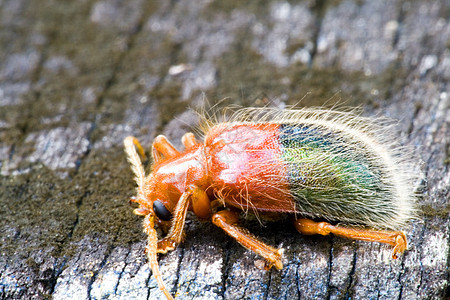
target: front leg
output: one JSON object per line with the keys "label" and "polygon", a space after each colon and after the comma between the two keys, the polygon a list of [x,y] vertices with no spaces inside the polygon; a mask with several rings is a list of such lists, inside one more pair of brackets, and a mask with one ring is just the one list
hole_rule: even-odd
{"label": "front leg", "polygon": [[158,242],[158,246],[157,253],[166,253],[175,249],[177,245],[181,242],[183,238],[186,215],[191,202],[195,213],[200,217],[204,217],[209,215],[209,200],[206,195],[205,191],[194,185],[190,185],[187,189],[181,196],[175,208],[169,232],[167,236]]}
{"label": "front leg", "polygon": [[283,249],[278,249],[270,246],[266,244],[259,240],[247,231],[246,229],[236,226],[238,222],[238,213],[226,210],[222,210],[214,214],[212,218],[212,222],[217,226],[223,229],[226,233],[232,237],[243,246],[248,249],[258,254],[264,258],[269,263],[266,265],[266,269],[270,269],[273,265],[279,270],[283,268],[282,257]]}
{"label": "front leg", "polygon": [[171,226],[168,235],[164,238],[158,242],[157,249],[157,253],[166,253],[175,249],[178,244],[182,242],[183,232],[188,206],[189,208],[189,200],[195,188],[190,188],[182,194],[176,206],[171,222]]}

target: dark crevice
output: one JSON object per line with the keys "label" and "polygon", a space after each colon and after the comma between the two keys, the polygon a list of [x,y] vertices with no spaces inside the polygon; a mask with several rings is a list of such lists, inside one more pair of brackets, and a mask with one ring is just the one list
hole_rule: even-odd
{"label": "dark crevice", "polygon": [[312,68],[313,62],[315,57],[317,53],[318,44],[318,40],[322,29],[322,24],[323,22],[326,9],[325,1],[321,0],[315,1],[315,5],[312,10],[315,14],[315,24],[314,31],[312,39],[313,39],[313,48],[311,51],[311,57],[308,68]]}
{"label": "dark crevice", "polygon": [[224,261],[222,269],[222,291],[221,293],[222,299],[225,299],[226,283],[228,279],[230,268],[229,264],[230,262],[230,257],[231,241],[229,240],[227,240],[224,250]]}
{"label": "dark crevice", "polygon": [[296,285],[297,287],[298,299],[302,299],[301,294],[300,278],[299,273],[299,264],[296,264],[296,268],[295,277],[297,283]]}
{"label": "dark crevice", "polygon": [[[196,259],[195,264],[195,268],[194,277],[190,279],[186,282],[187,284],[187,288],[186,286],[187,293],[190,293],[191,291],[191,287],[192,283],[194,283],[197,279],[199,267],[200,264],[198,259],[197,261]],[[177,273],[177,282],[178,280],[179,275]],[[192,296],[197,296],[197,294]],[[178,286],[178,283],[175,285]],[[176,291],[175,292],[176,294]]]}
{"label": "dark crevice", "polygon": [[77,209],[75,220],[68,234],[67,235],[67,239],[62,242],[61,247],[62,249],[62,245],[64,245],[68,239],[69,241],[72,236],[76,228],[79,223],[79,216],[80,208],[83,202],[83,199],[90,194],[86,193],[84,195],[77,200],[75,204],[76,206],[76,211]]}
{"label": "dark crevice", "polygon": [[15,143],[11,146],[8,156],[8,161],[11,161],[15,152],[16,145]]}
{"label": "dark crevice", "polygon": [[176,294],[178,286],[180,276],[181,272],[182,260],[184,258],[185,252],[184,246],[179,246],[178,248],[180,249],[180,253],[178,257],[177,267],[176,274],[176,279],[174,283],[173,287],[171,291],[172,294]]}
{"label": "dark crevice", "polygon": [[399,295],[398,298],[400,300],[402,299],[403,291],[403,286],[400,281]]}
{"label": "dark crevice", "polygon": [[354,252],[352,262],[351,269],[348,275],[349,279],[347,287],[345,289],[344,299],[351,299],[353,298],[351,288],[352,288],[354,279],[353,279],[355,272],[356,267],[357,253],[355,249]]}
{"label": "dark crevice", "polygon": [[399,294],[398,299],[401,300],[403,296],[403,289],[404,287],[402,283],[402,276],[405,272],[405,255],[403,255],[401,261],[401,269],[398,275],[397,281],[398,281],[400,287],[399,290]]}
{"label": "dark crevice", "polygon": [[[450,280],[450,273],[449,271],[447,278],[447,287],[444,293],[445,293],[444,295],[444,299],[450,299],[450,284],[448,283]],[[450,266],[449,262],[447,265],[447,270],[449,270]],[[448,263],[450,260],[447,260]]]}
{"label": "dark crevice", "polygon": [[39,81],[44,64],[48,57],[48,45],[51,45],[54,40],[55,40],[56,36],[55,34],[50,34],[46,37],[49,37],[48,43],[41,48],[41,54],[35,69],[33,71],[31,75],[31,87],[30,89],[35,97],[35,99],[40,99],[41,93],[35,89],[33,89],[33,86],[37,84]]}
{"label": "dark crevice", "polygon": [[[116,80],[116,75],[125,58],[129,52],[134,46],[136,38],[142,30],[145,22],[151,14],[151,10],[144,7],[143,10],[144,12],[134,27],[129,33],[125,48],[127,50],[120,53],[113,67],[111,75],[106,81],[103,89],[97,100],[96,106],[99,108],[103,105],[105,96],[109,90],[114,84]],[[96,118],[96,122],[100,119]],[[151,1],[149,5],[152,5]]]}
{"label": "dark crevice", "polygon": [[[75,230],[79,223],[79,216],[80,208],[83,202],[83,199],[89,194],[87,193],[86,193],[78,199],[75,203],[77,212],[76,211],[76,216],[74,221],[65,239],[60,243],[58,248],[54,252],[57,257],[62,251],[62,250],[67,243],[71,238],[72,237]],[[54,266],[53,271],[52,277],[50,278],[49,287],[50,292],[49,293],[50,295],[53,294],[57,281],[57,280],[63,271],[65,265],[68,259],[64,258],[59,267]]]}
{"label": "dark crevice", "polygon": [[[71,239],[79,223],[80,210],[84,200],[90,193],[85,193],[75,202],[76,210],[76,214],[75,219],[66,237],[60,244],[56,252],[57,254],[61,253],[61,252],[64,247]],[[75,175],[78,174],[81,163],[90,151],[91,147],[91,136],[93,131],[95,127],[95,123],[93,123],[87,135],[88,143],[88,148],[77,161],[74,172],[69,178],[71,181]],[[58,278],[61,273],[66,261],[64,260],[62,264],[61,269],[57,272],[55,272],[55,277],[51,282],[50,289],[52,294],[55,288]]]}
{"label": "dark crevice", "polygon": [[97,126],[96,121],[93,121],[86,135],[86,140],[87,138],[88,143],[86,151],[84,151],[76,161],[75,164],[75,168],[74,173],[71,177],[71,179],[77,174],[83,161],[89,154],[92,148],[92,135],[96,127]]}
{"label": "dark crevice", "polygon": [[267,300],[268,298],[271,287],[272,280],[273,268],[269,271],[268,278],[266,286],[266,290],[265,288],[264,292],[262,299],[264,300]]}
{"label": "dark crevice", "polygon": [[[377,295],[377,299],[380,299],[380,283],[379,276],[376,276],[376,287]],[[382,245],[378,244],[378,253],[380,250],[381,246]]]}
{"label": "dark crevice", "polygon": [[[153,289],[149,288],[149,287],[150,280],[153,274],[151,270],[149,273],[148,271],[148,276],[145,283],[145,286],[148,287],[147,289],[147,293],[146,298],[148,300],[150,300],[151,290]],[[159,290],[157,285],[157,287],[153,290]],[[144,264],[144,265],[148,263],[147,260]]]}
{"label": "dark crevice", "polygon": [[420,112],[422,108],[422,105],[418,104],[417,103],[414,107],[414,110],[413,115],[410,122],[409,121],[408,127],[406,131],[408,136],[411,136],[413,132],[414,126],[414,120],[417,120],[417,117]]}
{"label": "dark crevice", "polygon": [[64,269],[64,267],[67,261],[67,259],[63,259],[61,263],[59,264],[55,263],[53,267],[52,274],[49,280],[49,285],[48,283],[49,290],[48,294],[52,295],[54,291],[56,284],[57,280],[63,271]]}
{"label": "dark crevice", "polygon": [[[434,109],[430,116],[430,119],[434,121],[435,123],[437,119],[436,116],[441,113],[439,110],[440,105],[441,101],[445,101],[441,99],[440,99],[438,103],[433,107]],[[432,165],[433,159],[433,157],[437,154],[436,151],[438,150],[433,150],[427,153],[428,156],[426,160],[426,164],[427,166]],[[439,130],[434,130],[431,132],[427,134],[431,135],[431,140],[435,141],[437,136],[439,136]],[[449,144],[443,143],[443,148],[445,153],[446,149],[445,147]],[[424,178],[428,178],[428,168],[427,167],[425,171],[426,173],[426,177]],[[444,162],[444,167],[445,169],[447,164],[449,163],[445,164]],[[431,113],[431,108],[430,111]]]}
{"label": "dark crevice", "polygon": [[249,279],[251,280],[245,281],[245,285],[242,288],[243,292],[242,294],[247,297],[245,298],[250,298],[247,296],[247,295],[247,291],[251,282],[255,281],[253,280]]}
{"label": "dark crevice", "polygon": [[116,284],[114,288],[114,295],[118,294],[117,293],[117,290],[121,279],[125,269],[127,266],[127,260],[129,255],[131,251],[130,249],[127,249],[128,251],[126,255],[125,256],[124,260],[124,264],[120,272],[119,271],[119,276],[117,280]]}
{"label": "dark crevice", "polygon": [[92,299],[91,292],[93,283],[94,283],[97,278],[99,273],[103,269],[106,264],[108,259],[111,255],[112,251],[114,248],[112,245],[114,244],[116,240],[118,235],[116,235],[113,240],[111,244],[108,245],[103,258],[96,270],[92,271],[93,275],[91,276],[87,287],[87,291],[88,299]]}
{"label": "dark crevice", "polygon": [[[0,271],[0,279],[2,279],[4,274],[5,271],[6,273],[7,265],[8,264],[3,264],[3,266],[1,267],[3,267]],[[1,285],[2,291],[1,289],[2,293],[3,294],[0,294],[1,295],[3,295],[4,289],[6,285],[1,284],[3,285]]]}
{"label": "dark crevice", "polygon": [[[423,266],[423,254],[421,250],[418,254],[419,257],[420,273],[418,288],[418,289],[422,288],[423,280],[424,267]],[[423,249],[422,245],[423,245],[424,238],[426,230],[427,217],[426,219],[426,216],[423,220],[423,226],[422,230],[420,234],[419,243],[416,247],[416,249]],[[417,295],[421,294],[420,293],[419,289],[417,292]]]}
{"label": "dark crevice", "polygon": [[330,247],[328,265],[327,284],[326,299],[330,299],[331,295],[331,285],[330,287],[331,280],[331,276],[333,264],[333,237],[331,237],[330,240]]}
{"label": "dark crevice", "polygon": [[[264,292],[263,298],[264,300],[269,299],[269,293],[271,289],[274,273],[274,267],[272,267],[268,272],[268,277],[265,291]],[[277,245],[277,249],[278,248],[282,247],[279,245],[282,244],[284,238],[279,235],[275,235],[274,238],[273,245]],[[284,266],[284,270],[285,269],[289,266]],[[281,273],[281,277],[283,277],[283,273]],[[264,227],[267,225],[263,225]],[[267,261],[264,262],[267,263]],[[283,256],[284,257],[285,253]]]}
{"label": "dark crevice", "polygon": [[22,229],[18,228],[13,237],[14,240],[18,240],[20,236],[21,232],[21,230]]}
{"label": "dark crevice", "polygon": [[398,3],[399,7],[398,6],[399,13],[396,20],[398,24],[397,30],[395,32],[394,37],[392,43],[392,47],[394,50],[397,46],[400,39],[400,28],[404,21],[405,16],[405,12],[403,8],[403,4],[401,1]]}
{"label": "dark crevice", "polygon": [[401,49],[397,49],[398,43],[400,39],[401,27],[404,21],[405,15],[405,11],[404,11],[402,2],[399,2],[399,9],[398,7],[399,12],[396,20],[398,25],[397,29],[395,32],[394,37],[392,43],[392,49],[398,51],[397,58],[393,64],[391,72],[389,76],[391,80],[389,80],[389,85],[386,90],[385,98],[390,100],[393,95],[402,94],[402,89],[407,83],[407,81],[403,81],[401,86],[395,87],[396,81],[397,71],[401,69],[401,64],[403,55],[403,51]]}

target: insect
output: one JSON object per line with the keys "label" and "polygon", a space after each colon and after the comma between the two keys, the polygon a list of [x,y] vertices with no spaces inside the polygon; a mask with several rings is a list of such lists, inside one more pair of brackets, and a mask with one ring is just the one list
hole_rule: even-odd
{"label": "insect", "polygon": [[[146,250],[149,263],[159,287],[168,299],[173,299],[164,284],[158,267],[157,254],[174,250],[182,240],[187,210],[192,211],[199,219],[209,219],[243,246],[263,257],[266,262],[265,268],[283,269],[283,249],[269,246],[238,225],[241,212],[253,213],[260,217],[286,214],[292,217],[296,229],[303,234],[335,235],[352,239],[385,243],[393,246],[392,255],[394,259],[407,248],[406,234],[397,230],[415,215],[414,194],[412,187],[413,176],[409,168],[411,162],[403,157],[402,148],[397,146],[384,126],[354,113],[314,108],[290,110],[248,108],[239,110],[226,122],[212,124],[206,129],[203,142],[198,142],[192,133],[186,133],[181,140],[186,150],[179,152],[163,135],[157,136],[152,145],[153,169],[149,175],[145,174],[140,156],[145,157],[143,148],[135,137],[128,137],[124,140],[125,150],[137,183],[137,195],[131,201],[139,204],[134,213],[145,217],[143,226],[148,238]],[[155,229],[156,225],[169,229],[167,236],[159,240]]]}

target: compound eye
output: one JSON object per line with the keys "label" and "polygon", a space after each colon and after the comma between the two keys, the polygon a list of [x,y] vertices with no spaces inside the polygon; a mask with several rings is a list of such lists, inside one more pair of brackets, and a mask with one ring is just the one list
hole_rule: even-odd
{"label": "compound eye", "polygon": [[172,216],[171,212],[168,210],[167,209],[161,201],[157,200],[153,202],[153,209],[155,213],[158,218],[164,221],[170,221],[170,220]]}

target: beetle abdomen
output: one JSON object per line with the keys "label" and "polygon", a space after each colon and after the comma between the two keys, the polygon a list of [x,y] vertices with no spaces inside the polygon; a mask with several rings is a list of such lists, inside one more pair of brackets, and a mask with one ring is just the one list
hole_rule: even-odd
{"label": "beetle abdomen", "polygon": [[224,201],[241,208],[265,211],[291,212],[306,216],[351,224],[358,224],[381,228],[396,228],[414,216],[414,192],[412,182],[415,177],[410,169],[410,160],[404,158],[403,151],[392,138],[387,128],[370,119],[361,117],[350,112],[343,112],[315,109],[288,110],[264,109],[242,109],[229,122],[219,124],[210,129],[206,136],[205,146],[210,149],[211,163],[209,167],[213,177],[214,187]]}

